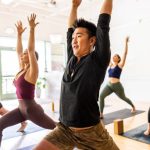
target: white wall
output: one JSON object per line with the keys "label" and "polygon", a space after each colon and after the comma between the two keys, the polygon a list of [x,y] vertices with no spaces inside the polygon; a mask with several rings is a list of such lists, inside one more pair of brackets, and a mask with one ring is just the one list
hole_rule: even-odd
{"label": "white wall", "polygon": [[115,6],[114,9],[111,22],[111,27],[110,34],[111,44],[112,56],[114,53],[118,53],[122,56],[124,49],[124,40],[127,35],[130,35],[129,50],[125,66],[122,73],[121,80],[123,84],[125,89],[126,95],[135,101],[150,101],[150,90],[149,86],[150,82],[150,2],[147,0],[141,0],[143,1],[138,0],[134,1],[128,0],[123,0]]}

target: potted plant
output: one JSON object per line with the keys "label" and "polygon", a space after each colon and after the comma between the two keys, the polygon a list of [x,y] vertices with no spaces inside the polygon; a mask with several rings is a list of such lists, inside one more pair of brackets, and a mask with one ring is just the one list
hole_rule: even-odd
{"label": "potted plant", "polygon": [[47,88],[46,87],[46,78],[44,76],[43,78],[39,78],[37,81],[36,86],[36,97],[39,98],[41,97],[42,88],[43,89]]}

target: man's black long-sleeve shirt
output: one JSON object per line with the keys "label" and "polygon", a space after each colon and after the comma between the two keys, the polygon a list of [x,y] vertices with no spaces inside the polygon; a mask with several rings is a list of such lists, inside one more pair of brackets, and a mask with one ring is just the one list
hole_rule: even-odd
{"label": "man's black long-sleeve shirt", "polygon": [[59,117],[60,122],[67,126],[82,128],[83,127],[87,127],[95,125],[100,122],[99,117],[99,110],[97,100],[98,102],[99,90],[101,85],[104,79],[107,67],[109,63],[110,59],[110,50],[109,31],[110,15],[106,14],[101,14],[98,21],[96,35],[96,41],[95,50],[89,54],[81,58],[79,62],[77,64],[77,58],[73,55],[72,44],[71,46],[72,39],[72,35],[74,31],[73,28],[69,28],[67,34],[67,45],[68,59],[68,63],[62,79],[61,87],[60,104],[60,119]]}

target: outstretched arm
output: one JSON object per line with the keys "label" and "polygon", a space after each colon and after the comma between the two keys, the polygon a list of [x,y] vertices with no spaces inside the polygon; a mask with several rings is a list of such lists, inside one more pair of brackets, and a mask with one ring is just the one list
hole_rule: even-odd
{"label": "outstretched arm", "polygon": [[29,18],[28,16],[28,20],[30,28],[29,36],[28,45],[28,52],[30,67],[29,73],[30,83],[31,81],[34,85],[35,84],[38,77],[38,68],[37,59],[35,53],[35,28],[38,23],[39,22],[35,23],[36,16],[35,14],[31,14],[31,15]]}
{"label": "outstretched arm", "polygon": [[124,51],[121,62],[120,61],[119,66],[120,68],[124,67],[125,64],[128,51],[128,47],[129,37],[126,37],[125,42],[125,47]]}
{"label": "outstretched arm", "polygon": [[72,44],[72,35],[74,31],[73,26],[75,22],[77,19],[77,10],[79,6],[80,5],[82,0],[72,0],[72,4],[69,17],[68,20],[68,25],[67,40],[67,51],[68,61],[69,61],[73,54],[72,46],[71,42]]}
{"label": "outstretched arm", "polygon": [[105,13],[111,15],[112,11],[112,0],[104,0],[101,8],[100,13],[101,14]]}
{"label": "outstretched arm", "polygon": [[16,49],[18,57],[20,69],[24,68],[23,67],[22,65],[24,64],[21,63],[20,56],[23,52],[22,39],[22,33],[25,31],[26,27],[24,29],[21,21],[18,21],[15,25],[17,29],[17,42]]}
{"label": "outstretched arm", "polygon": [[74,27],[73,26],[73,25],[77,18],[77,10],[79,6],[80,5],[82,0],[72,0],[72,4],[70,13],[68,21],[68,28]]}
{"label": "outstretched arm", "polygon": [[99,20],[98,20],[96,36],[96,40],[95,51],[98,62],[105,68],[109,65],[110,59],[110,47],[109,32],[109,28],[110,30],[109,25],[111,16],[110,16],[112,12],[113,0],[103,0],[103,2],[101,6]]}

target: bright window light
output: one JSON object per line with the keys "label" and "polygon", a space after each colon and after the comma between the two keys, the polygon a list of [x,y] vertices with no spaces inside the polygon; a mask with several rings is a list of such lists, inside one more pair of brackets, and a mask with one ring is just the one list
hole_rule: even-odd
{"label": "bright window light", "polygon": [[62,42],[62,35],[58,34],[51,34],[50,37],[50,42],[54,44],[58,43],[58,44]]}
{"label": "bright window light", "polygon": [[7,5],[13,2],[13,0],[1,0],[1,1],[3,4]]}
{"label": "bright window light", "polygon": [[14,29],[10,27],[9,27],[4,31],[8,34],[13,34],[14,33]]}

